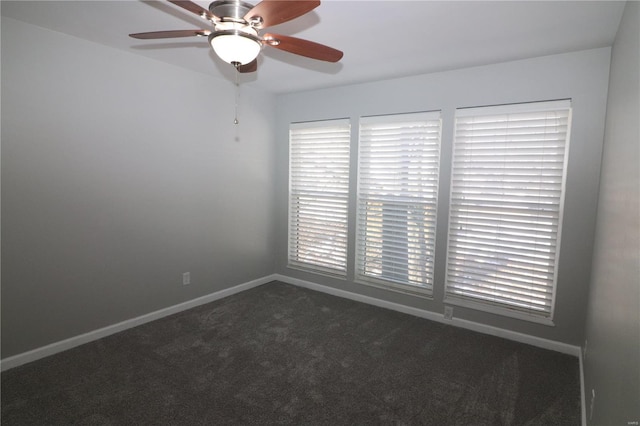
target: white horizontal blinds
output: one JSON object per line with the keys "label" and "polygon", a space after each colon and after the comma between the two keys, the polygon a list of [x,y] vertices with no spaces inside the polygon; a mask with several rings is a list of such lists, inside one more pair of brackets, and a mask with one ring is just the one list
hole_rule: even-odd
{"label": "white horizontal blinds", "polygon": [[436,215],[441,126],[440,112],[385,116],[365,117],[360,119],[357,239],[357,273],[360,280],[387,283],[431,295],[433,283]]}
{"label": "white horizontal blinds", "polygon": [[350,120],[332,120],[320,122],[292,124],[290,128],[290,176],[289,209],[289,239],[288,250],[289,264],[341,275],[346,275],[347,237],[347,221],[349,174]]}
{"label": "white horizontal blinds", "polygon": [[453,162],[446,288],[446,299],[478,302],[522,314],[550,318],[553,310],[566,159],[571,111],[569,101],[559,101],[457,110],[456,114]]}

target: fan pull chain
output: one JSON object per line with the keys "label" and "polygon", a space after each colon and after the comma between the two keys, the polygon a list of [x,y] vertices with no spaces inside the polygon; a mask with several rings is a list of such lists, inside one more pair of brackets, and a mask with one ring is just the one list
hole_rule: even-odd
{"label": "fan pull chain", "polygon": [[238,116],[238,112],[239,96],[240,96],[239,89],[239,85],[238,78],[239,72],[236,67],[235,80],[235,84],[236,88],[234,89],[236,90],[235,97],[235,111],[234,124],[237,125],[239,124]]}

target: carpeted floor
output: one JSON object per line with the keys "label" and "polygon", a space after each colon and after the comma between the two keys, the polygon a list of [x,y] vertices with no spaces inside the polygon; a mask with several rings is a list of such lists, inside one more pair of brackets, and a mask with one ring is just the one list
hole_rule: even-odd
{"label": "carpeted floor", "polygon": [[263,425],[267,424],[326,425],[404,424],[409,425],[580,425],[579,371],[577,358],[477,333],[289,285],[275,282],[129,330],[11,370],[1,373],[1,425]]}

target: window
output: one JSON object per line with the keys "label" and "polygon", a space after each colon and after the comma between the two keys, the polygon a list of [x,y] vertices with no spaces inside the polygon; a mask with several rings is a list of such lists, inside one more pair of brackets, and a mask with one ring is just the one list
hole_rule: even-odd
{"label": "window", "polygon": [[364,117],[360,121],[357,232],[357,278],[362,281],[387,288],[418,294],[432,295],[435,240],[436,216],[441,125],[440,112]]}
{"label": "window", "polygon": [[570,101],[556,101],[493,107],[458,109],[456,114],[451,191],[451,197],[445,302],[461,305],[545,323],[552,322],[564,193],[564,186],[571,114]]}
{"label": "window", "polygon": [[289,266],[312,269],[316,271],[346,276],[347,230],[347,219],[349,179],[350,120],[333,120],[319,122],[292,124],[290,128],[289,233],[288,256]]}

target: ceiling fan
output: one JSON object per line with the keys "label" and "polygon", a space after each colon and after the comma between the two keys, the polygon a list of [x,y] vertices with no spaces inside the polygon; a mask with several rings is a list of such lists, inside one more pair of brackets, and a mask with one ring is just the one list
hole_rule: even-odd
{"label": "ceiling fan", "polygon": [[331,62],[337,62],[342,58],[343,52],[321,44],[294,37],[269,33],[259,34],[262,29],[292,20],[311,11],[321,4],[319,0],[263,0],[255,6],[239,0],[219,0],[211,3],[208,10],[190,1],[168,1],[198,15],[212,24],[214,29],[174,30],[130,34],[131,37],[138,39],[156,39],[198,36],[207,38],[215,53],[224,61],[233,65],[241,73],[253,72],[257,70],[257,57],[264,45],[314,59]]}

